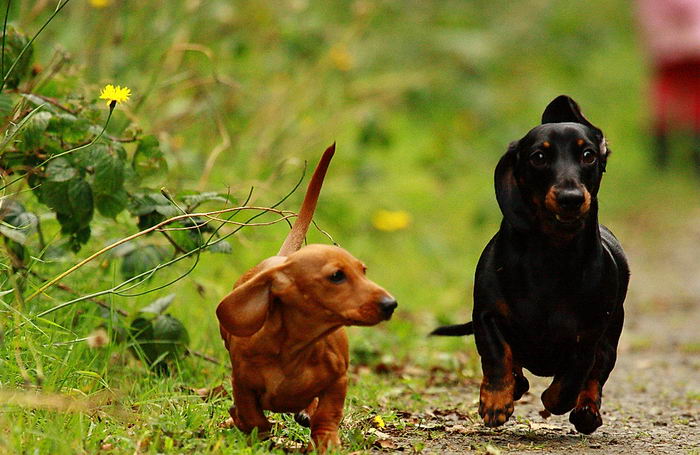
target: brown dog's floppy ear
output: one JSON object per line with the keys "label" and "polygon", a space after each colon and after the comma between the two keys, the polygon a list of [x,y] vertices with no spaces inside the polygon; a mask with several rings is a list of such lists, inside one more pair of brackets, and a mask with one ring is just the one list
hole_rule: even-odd
{"label": "brown dog's floppy ear", "polygon": [[513,172],[517,164],[519,141],[511,143],[508,150],[499,161],[495,171],[495,189],[497,200],[504,217],[516,230],[523,231],[530,231],[532,224],[532,218],[529,210],[525,203]]}
{"label": "brown dog's floppy ear", "polygon": [[261,329],[266,319],[271,300],[273,296],[272,287],[279,281],[285,281],[282,270],[285,265],[279,265],[260,272],[235,288],[221,301],[216,310],[218,320],[223,328],[233,336],[242,337],[249,337]]}

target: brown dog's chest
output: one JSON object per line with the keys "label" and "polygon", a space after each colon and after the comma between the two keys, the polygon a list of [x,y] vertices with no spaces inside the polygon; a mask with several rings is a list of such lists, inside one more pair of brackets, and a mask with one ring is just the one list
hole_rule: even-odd
{"label": "brown dog's chest", "polygon": [[347,348],[343,352],[342,342],[339,347],[335,339],[341,335],[332,334],[289,361],[282,361],[280,356],[270,356],[260,355],[252,358],[233,356],[233,368],[234,384],[254,391],[257,396],[262,409],[278,412],[298,412],[305,408],[329,386],[347,373],[348,362]]}

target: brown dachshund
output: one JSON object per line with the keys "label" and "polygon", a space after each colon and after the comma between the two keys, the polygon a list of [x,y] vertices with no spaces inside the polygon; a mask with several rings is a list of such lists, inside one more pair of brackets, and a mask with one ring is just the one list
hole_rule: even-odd
{"label": "brown dachshund", "polygon": [[385,290],[365,277],[365,265],[339,246],[311,245],[301,248],[314,212],[325,174],[335,149],[335,144],[326,150],[313,175],[296,221],[277,255],[266,259],[243,275],[236,283],[232,292],[223,299],[217,309],[221,334],[231,358],[234,405],[229,411],[236,427],[247,434],[257,428],[259,436],[269,433],[271,426],[262,410],[298,413],[298,420],[310,420],[312,441],[318,450],[325,451],[327,447],[340,445],[338,427],[342,417],[347,385],[347,372],[349,361],[347,336],[343,326],[351,325],[370,326],[389,319],[397,305],[396,300]]}

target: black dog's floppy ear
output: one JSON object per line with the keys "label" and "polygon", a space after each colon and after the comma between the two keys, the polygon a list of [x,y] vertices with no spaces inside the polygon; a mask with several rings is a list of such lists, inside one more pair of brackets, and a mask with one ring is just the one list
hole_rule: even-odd
{"label": "black dog's floppy ear", "polygon": [[609,154],[607,147],[607,142],[601,129],[592,124],[582,113],[579,106],[571,97],[564,95],[560,95],[548,104],[542,115],[542,124],[551,123],[558,123],[569,122],[582,124],[592,129],[599,137],[599,146],[601,154],[605,160]]}
{"label": "black dog's floppy ear", "polygon": [[498,164],[495,171],[495,189],[497,200],[504,217],[516,230],[523,231],[530,231],[532,224],[532,218],[528,207],[526,206],[514,174],[514,170],[517,163],[519,142],[517,141],[510,144],[507,152],[503,155]]}

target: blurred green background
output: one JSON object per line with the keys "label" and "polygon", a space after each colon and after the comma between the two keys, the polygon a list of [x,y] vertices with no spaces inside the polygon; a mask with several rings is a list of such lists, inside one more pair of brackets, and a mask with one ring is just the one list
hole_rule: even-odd
{"label": "blurred green background", "polygon": [[[424,337],[436,324],[462,322],[470,319],[473,272],[480,252],[502,220],[493,192],[493,169],[510,141],[518,139],[537,123],[546,104],[562,92],[577,100],[589,119],[605,131],[613,152],[600,194],[601,218],[621,239],[645,229],[656,233],[683,217],[683,209],[696,203],[697,177],[686,156],[677,156],[667,171],[654,167],[647,132],[647,67],[628,0],[590,0],[586,3],[543,0],[337,1],[282,0],[274,1],[195,0],[158,2],[72,0],[34,45],[36,60],[46,65],[62,54],[82,68],[74,83],[96,89],[108,83],[131,87],[133,98],[115,112],[116,125],[135,118],[145,131],[159,135],[171,170],[167,180],[152,183],[176,192],[190,188],[228,193],[240,203],[254,185],[253,205],[271,205],[297,182],[305,160],[313,167],[326,146],[335,141],[338,149],[326,180],[315,218],[321,228],[368,265],[368,275],[396,295],[400,306],[392,321],[375,328],[351,329],[354,359],[425,364],[445,361],[444,352],[467,352],[472,374],[479,374],[474,349],[465,349],[465,340],[429,340]],[[246,229],[233,238],[233,255],[208,255],[188,277],[160,293],[178,293],[172,312],[185,320],[194,348],[226,362],[213,309],[243,271],[276,252],[288,228],[281,225]],[[55,1],[13,2],[11,23],[32,34],[55,9]],[[114,285],[116,276],[86,269],[67,281],[82,293]],[[123,225],[105,222],[81,254],[99,249],[107,239],[131,234],[126,211],[118,219]],[[194,364],[182,381],[221,383],[229,367],[199,369]],[[375,216],[384,209],[409,222],[395,230],[382,230]],[[127,299],[114,297],[114,305],[131,311],[153,300],[153,295]],[[153,286],[184,271],[188,263],[160,273]],[[283,207],[296,211],[303,195],[299,190]],[[329,242],[314,229],[308,241]],[[103,358],[103,372],[118,374]],[[88,325],[78,331],[83,337],[93,328]]]}

